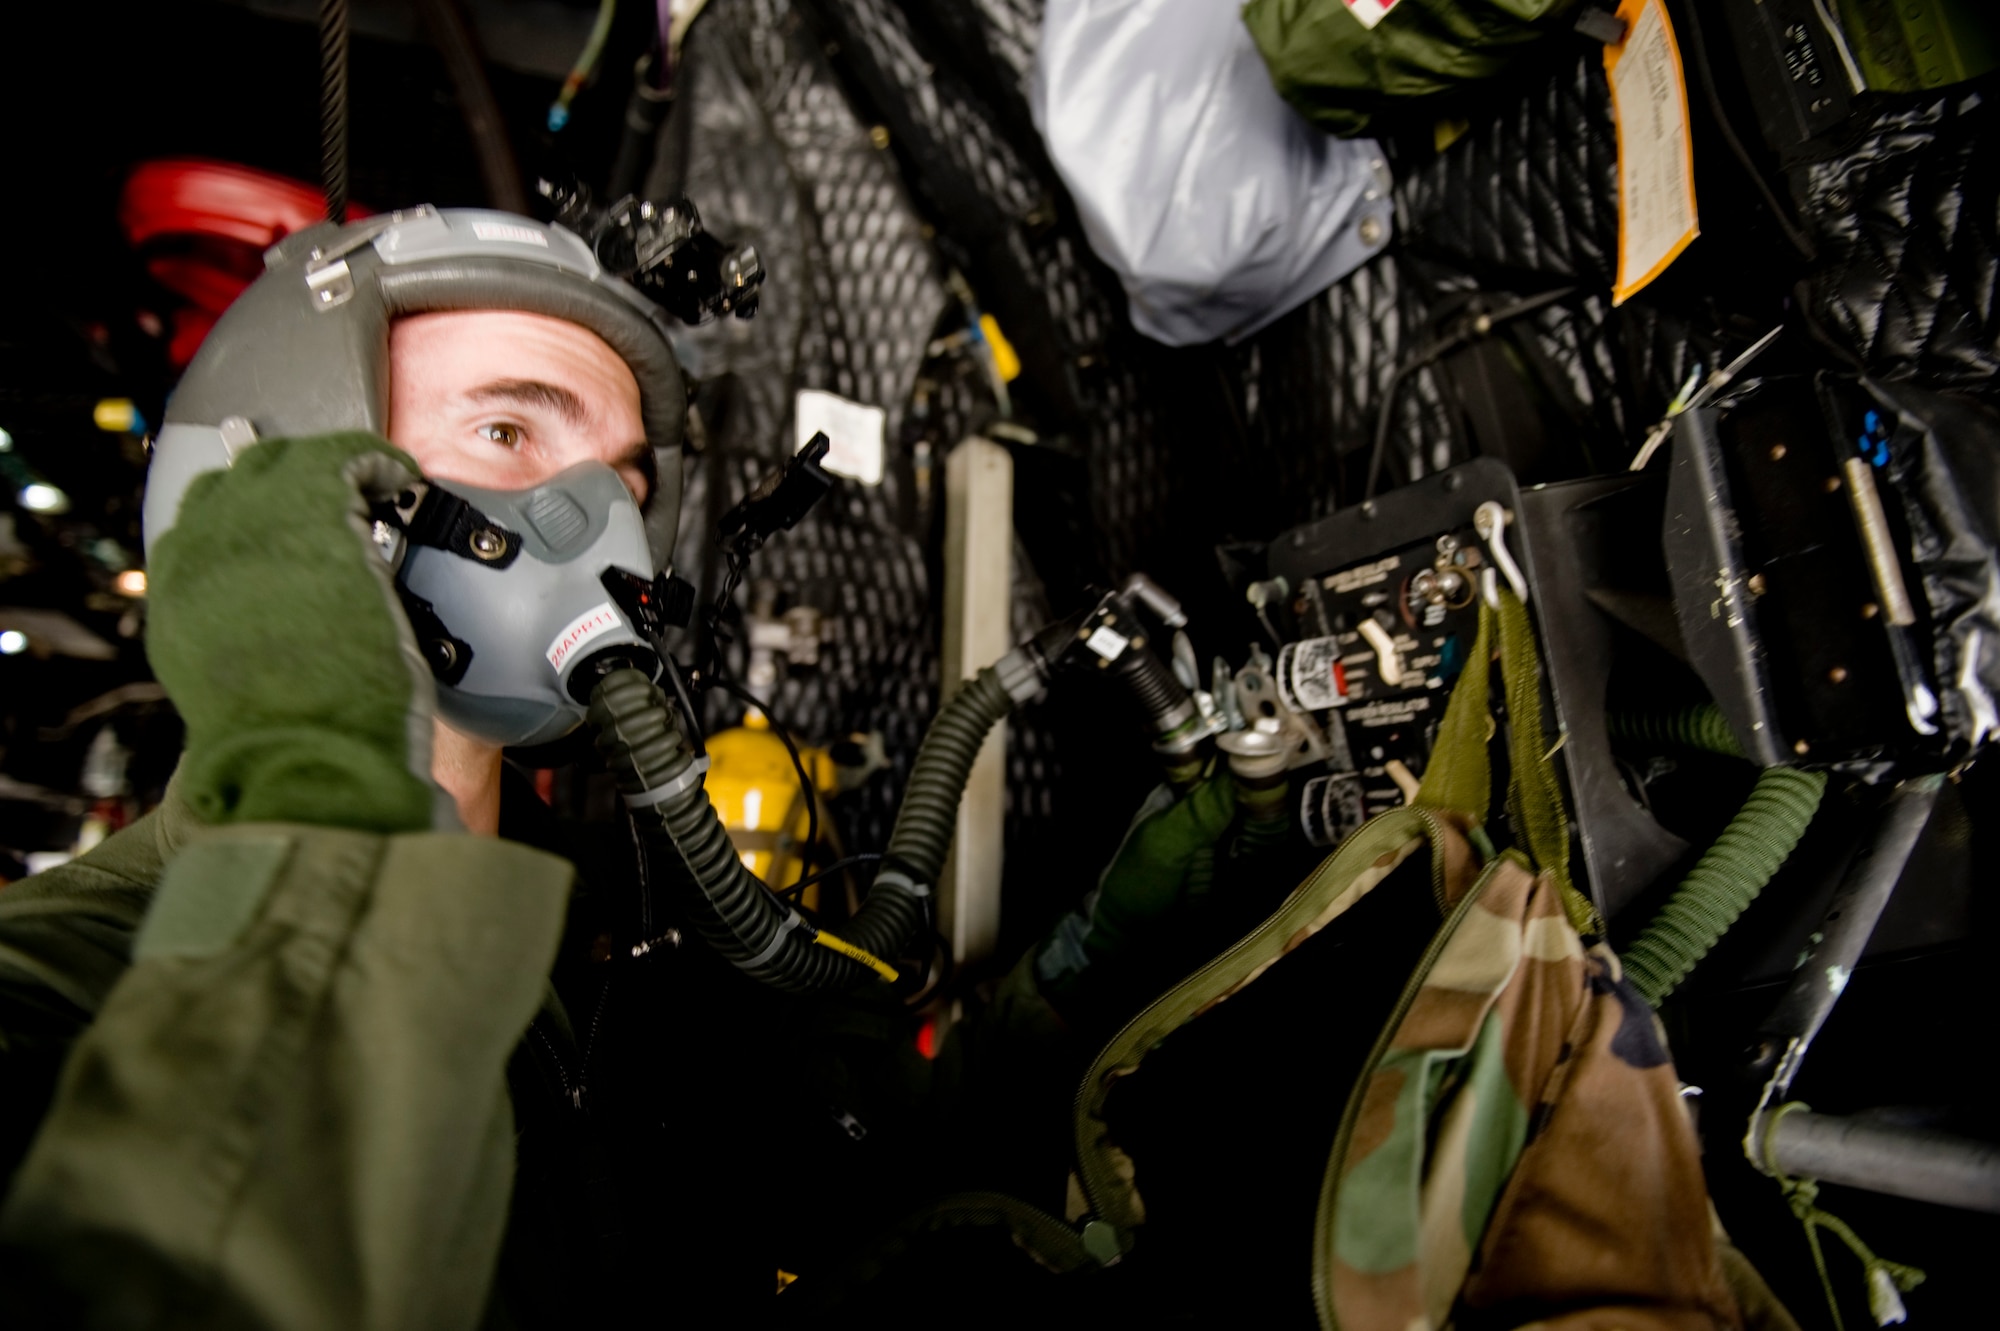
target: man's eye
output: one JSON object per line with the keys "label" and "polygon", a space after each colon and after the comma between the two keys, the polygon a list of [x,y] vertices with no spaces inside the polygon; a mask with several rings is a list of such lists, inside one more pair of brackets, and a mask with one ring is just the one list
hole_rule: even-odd
{"label": "man's eye", "polygon": [[520,444],[523,432],[520,427],[510,423],[497,422],[477,426],[475,432],[481,437],[504,447],[513,448]]}

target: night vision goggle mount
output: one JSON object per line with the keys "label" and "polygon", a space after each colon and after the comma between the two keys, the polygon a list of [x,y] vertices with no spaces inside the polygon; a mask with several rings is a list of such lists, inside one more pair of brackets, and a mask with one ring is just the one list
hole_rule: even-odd
{"label": "night vision goggle mount", "polygon": [[595,205],[587,188],[576,182],[560,184],[539,180],[538,191],[556,211],[555,222],[585,240],[604,269],[630,283],[684,323],[694,326],[729,314],[744,319],[753,318],[764,273],[756,249],[750,244],[726,245],[704,229],[694,204],[686,196],[659,203],[628,195],[603,208]]}

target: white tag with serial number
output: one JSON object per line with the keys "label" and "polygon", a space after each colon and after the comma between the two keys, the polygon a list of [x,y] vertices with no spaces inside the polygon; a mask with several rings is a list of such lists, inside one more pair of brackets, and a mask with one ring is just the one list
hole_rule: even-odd
{"label": "white tag with serial number", "polygon": [[1106,660],[1116,660],[1126,649],[1129,644],[1128,638],[1105,626],[1099,626],[1086,640],[1085,645]]}
{"label": "white tag with serial number", "polygon": [[826,470],[871,485],[881,484],[884,467],[886,413],[880,408],[854,402],[832,393],[810,388],[798,391],[795,406],[795,451],[803,449],[816,432],[825,432],[831,445],[822,465]]}

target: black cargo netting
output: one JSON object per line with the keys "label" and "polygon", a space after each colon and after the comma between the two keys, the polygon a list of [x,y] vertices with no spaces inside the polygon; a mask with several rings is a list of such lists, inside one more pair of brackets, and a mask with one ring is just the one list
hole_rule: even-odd
{"label": "black cargo netting", "polygon": [[[946,451],[991,412],[959,375],[926,374],[921,398],[915,393],[931,342],[958,309],[892,160],[834,82],[821,50],[789,5],[772,0],[719,0],[708,9],[691,45],[686,106],[693,107],[685,181],[713,232],[756,243],[768,274],[758,318],[709,325],[688,337],[710,453],[691,464],[679,549],[681,570],[712,596],[722,575],[711,537],[716,519],[794,450],[793,397],[799,388],[820,388],[886,412],[883,480],[878,487],[847,480],[795,529],[775,537],[753,560],[751,578],[777,586],[781,607],[806,604],[821,612],[825,635],[816,667],[784,668],[771,703],[777,715],[808,741],[825,743],[855,732],[880,731],[892,768],[835,805],[847,850],[879,848],[887,839],[907,769],[938,702],[937,603],[926,547],[930,511],[941,501]],[[1054,744],[1028,718],[1011,727],[1009,749],[1022,755],[1009,794],[1023,812],[1050,808]],[[1039,625],[1048,610],[1030,570],[1020,582],[1013,619]],[[728,723],[741,707],[717,696],[710,701],[710,723]],[[729,665],[740,674],[747,661],[738,627]]]}
{"label": "black cargo netting", "polygon": [[1031,74],[1039,44],[1043,6],[1035,0],[973,0],[987,49],[1024,88]]}
{"label": "black cargo netting", "polygon": [[[1332,339],[1321,391],[1331,395],[1334,446],[1346,455],[1371,449],[1381,401],[1397,369],[1423,341],[1416,333],[1428,316],[1428,302],[1400,258],[1391,252],[1357,270],[1324,297],[1332,318]],[[1449,450],[1454,433],[1443,394],[1433,371],[1421,370],[1406,378],[1397,395],[1390,447],[1404,458],[1406,471],[1421,476],[1451,464]],[[1332,495],[1315,497],[1316,514],[1332,508]],[[1286,447],[1312,446],[1304,440],[1284,440]],[[1358,502],[1357,492],[1341,495],[1342,503]]]}
{"label": "black cargo netting", "polygon": [[960,174],[978,191],[979,201],[999,218],[1021,218],[1034,208],[1041,191],[996,128],[994,115],[954,79],[939,77],[937,66],[917,50],[908,19],[888,0],[848,0],[839,6],[852,21],[852,27],[887,78],[904,94],[915,117],[904,125],[918,124],[934,147],[948,154]]}
{"label": "black cargo netting", "polygon": [[[817,665],[784,670],[771,702],[775,713],[805,740],[824,744],[854,732],[881,731],[894,768],[838,803],[839,830],[850,849],[878,847],[885,841],[905,771],[936,703],[936,633],[925,547],[909,525],[911,470],[895,445],[920,362],[947,297],[892,165],[871,141],[781,5],[731,0],[711,5],[697,33],[690,63],[688,189],[716,234],[755,242],[769,275],[757,319],[711,324],[689,337],[710,452],[692,464],[679,549],[682,571],[712,596],[722,573],[712,544],[715,520],[794,452],[793,395],[798,388],[821,388],[885,410],[887,453],[879,486],[846,481],[793,530],[774,538],[753,560],[751,578],[777,585],[781,605],[817,608],[825,628]],[[712,694],[709,721],[721,724],[741,713],[735,702]],[[747,658],[738,628],[728,665],[740,675]]]}

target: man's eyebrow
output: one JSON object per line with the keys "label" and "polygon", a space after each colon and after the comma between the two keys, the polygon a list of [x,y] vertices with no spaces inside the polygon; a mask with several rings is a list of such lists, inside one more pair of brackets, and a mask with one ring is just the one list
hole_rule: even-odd
{"label": "man's eyebrow", "polygon": [[473,402],[509,402],[524,406],[538,407],[555,412],[573,427],[584,428],[591,424],[591,413],[581,398],[568,388],[543,381],[520,379],[504,379],[490,382],[473,389],[467,395]]}

